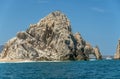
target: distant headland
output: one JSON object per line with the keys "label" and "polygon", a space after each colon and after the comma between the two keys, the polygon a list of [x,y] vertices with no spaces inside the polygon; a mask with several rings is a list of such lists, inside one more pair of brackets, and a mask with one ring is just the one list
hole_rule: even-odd
{"label": "distant headland", "polygon": [[15,37],[11,39],[5,44],[3,49],[1,53],[0,54],[0,61],[10,62],[13,61],[15,62],[20,61],[27,61],[25,60],[32,61],[58,61],[75,60],[89,60],[89,55],[92,54],[99,60],[102,59],[102,56],[98,47],[99,46],[93,47],[92,47],[90,43],[86,42],[82,37],[80,33],[78,32],[74,34],[73,35],[72,30],[70,22],[66,15],[59,11],[56,11],[51,13],[42,19],[36,24],[31,24],[29,28],[26,31],[18,32]]}

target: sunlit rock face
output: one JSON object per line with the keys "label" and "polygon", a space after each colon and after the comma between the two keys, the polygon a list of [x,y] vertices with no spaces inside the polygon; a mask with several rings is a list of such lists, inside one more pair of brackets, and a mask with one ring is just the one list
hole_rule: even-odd
{"label": "sunlit rock face", "polygon": [[98,46],[97,46],[93,48],[94,50],[94,54],[96,57],[96,59],[101,60],[102,58],[102,56],[100,50]]}
{"label": "sunlit rock face", "polygon": [[114,56],[114,59],[120,59],[120,39],[117,46],[116,52]]}
{"label": "sunlit rock face", "polygon": [[[95,53],[96,50],[93,49],[92,46],[89,47],[85,40],[84,40],[80,34],[80,33],[73,34],[71,30],[71,25],[69,20],[66,15],[65,15],[59,11],[57,11],[50,13],[50,14],[42,19],[36,24],[31,24],[29,28],[25,31],[21,32],[18,32],[15,37],[9,40],[6,44],[0,56],[2,58],[0,59],[17,60],[21,59],[24,60],[43,61],[52,61],[56,60],[60,61],[65,60],[88,60],[89,58],[87,55],[92,52],[93,53],[96,55],[100,53]],[[99,55],[95,56],[98,58],[99,58]]]}

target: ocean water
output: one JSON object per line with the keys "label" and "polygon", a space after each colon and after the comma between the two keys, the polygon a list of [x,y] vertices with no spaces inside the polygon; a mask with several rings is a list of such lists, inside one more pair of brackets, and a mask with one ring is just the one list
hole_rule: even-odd
{"label": "ocean water", "polygon": [[21,63],[0,63],[0,79],[120,79],[120,60],[100,60],[98,61],[79,61],[63,62],[37,62]]}

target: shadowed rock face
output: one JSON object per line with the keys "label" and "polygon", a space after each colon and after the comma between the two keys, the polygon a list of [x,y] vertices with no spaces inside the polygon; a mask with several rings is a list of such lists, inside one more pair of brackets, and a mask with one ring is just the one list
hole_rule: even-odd
{"label": "shadowed rock face", "polygon": [[116,52],[114,56],[114,59],[120,59],[120,39],[117,46]]}
{"label": "shadowed rock face", "polygon": [[2,45],[0,45],[0,52],[3,50],[4,46]]}
{"label": "shadowed rock face", "polygon": [[42,19],[36,24],[30,25],[30,26],[25,32],[21,32],[17,33],[16,37],[13,38],[6,43],[5,47],[2,52],[1,55],[1,59],[7,59],[12,60],[16,59],[31,60],[41,61],[42,60],[50,61],[57,60],[88,60],[89,58],[87,55],[92,52],[93,53],[95,54],[97,58],[99,58],[97,54],[101,54],[99,53],[95,53],[96,50],[93,49],[92,46],[87,46],[86,41],[81,37],[80,33],[76,33],[75,36],[71,31],[71,27],[70,22],[66,16],[62,13],[58,11],[50,13],[48,16],[47,16]]}

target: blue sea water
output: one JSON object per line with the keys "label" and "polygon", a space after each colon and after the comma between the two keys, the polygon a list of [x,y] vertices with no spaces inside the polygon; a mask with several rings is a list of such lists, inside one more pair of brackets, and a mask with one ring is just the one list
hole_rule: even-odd
{"label": "blue sea water", "polygon": [[120,60],[100,60],[98,61],[79,61],[63,62],[37,62],[21,63],[0,63],[0,79],[120,79]]}

